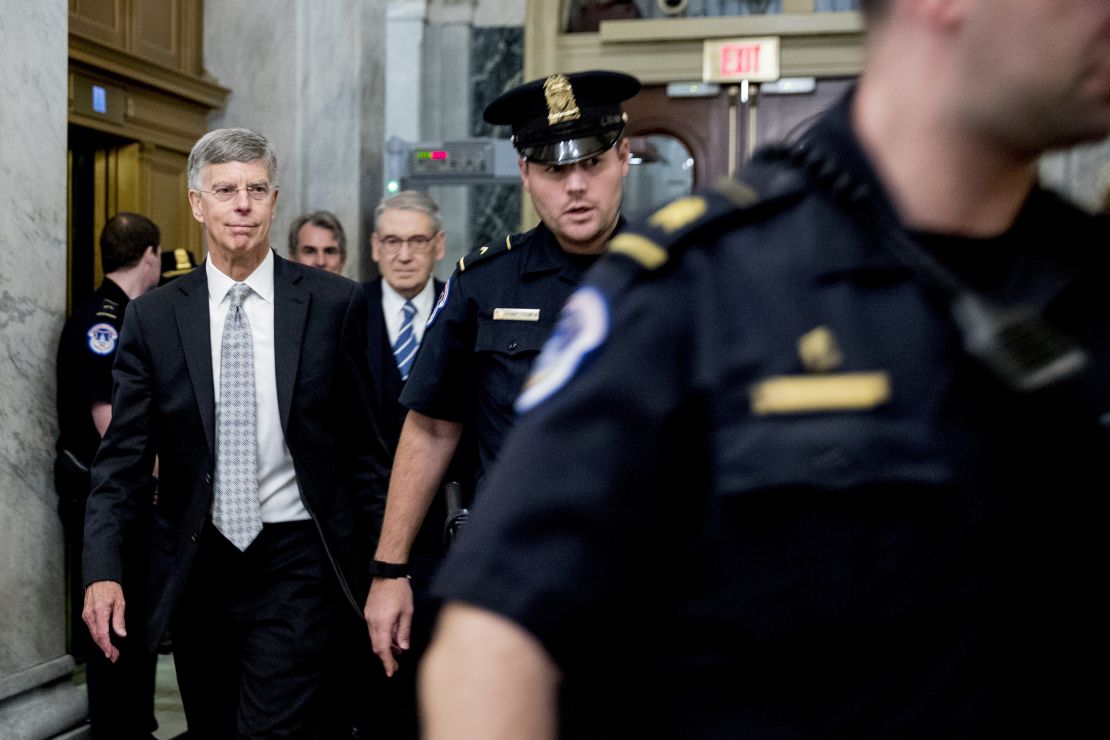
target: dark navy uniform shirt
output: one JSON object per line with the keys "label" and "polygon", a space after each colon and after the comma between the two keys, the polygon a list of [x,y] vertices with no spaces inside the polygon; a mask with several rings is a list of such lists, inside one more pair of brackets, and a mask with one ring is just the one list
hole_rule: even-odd
{"label": "dark navy uniform shirt", "polygon": [[402,405],[430,417],[466,423],[477,447],[479,465],[474,478],[476,484],[495,458],[515,418],[513,404],[533,362],[553,328],[564,302],[579,284],[587,263],[563,251],[552,232],[542,223],[530,231],[507,237],[504,243],[487,245],[462,258],[440,297],[427,328],[417,359],[400,398]]}
{"label": "dark navy uniform shirt", "polygon": [[[1110,408],[1110,290],[1105,255],[1110,229],[1045,193],[1034,192],[1010,234],[960,246],[983,249],[966,280],[1001,303],[1028,302],[1087,348],[1090,365],[1078,387],[1026,397],[1007,390],[965,353],[944,297],[884,249],[863,206],[890,207],[851,132],[846,101],[817,124],[808,142],[833,153],[859,177],[845,178],[817,158],[800,167],[772,159],[759,196],[739,184],[725,195],[682,198],[624,234],[572,298],[521,399],[522,416],[485,484],[481,506],[437,577],[437,595],[504,614],[535,635],[563,669],[564,736],[696,738],[977,737],[1090,722],[1105,690],[1103,581],[1108,445],[1099,417]],[[937,255],[954,270],[966,269],[956,257]],[[949,242],[936,235],[928,250]]]}
{"label": "dark navy uniform shirt", "polygon": [[95,293],[75,309],[64,326],[59,345],[57,361],[57,406],[59,425],[58,451],[68,450],[83,466],[89,467],[101,441],[92,418],[91,408],[97,403],[111,403],[113,364],[124,313],[129,300],[125,292],[112,280],[105,278]]}

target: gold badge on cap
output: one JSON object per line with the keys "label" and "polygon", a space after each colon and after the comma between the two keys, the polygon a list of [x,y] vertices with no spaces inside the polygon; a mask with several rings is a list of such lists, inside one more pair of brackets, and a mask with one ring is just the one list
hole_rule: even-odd
{"label": "gold badge on cap", "polygon": [[568,78],[560,73],[548,77],[544,84],[544,93],[548,108],[548,125],[555,125],[564,121],[580,119],[581,114],[575,98],[571,84]]}
{"label": "gold badge on cap", "polygon": [[174,249],[175,268],[179,270],[187,270],[192,268],[192,265],[189,259],[187,250],[183,248]]}

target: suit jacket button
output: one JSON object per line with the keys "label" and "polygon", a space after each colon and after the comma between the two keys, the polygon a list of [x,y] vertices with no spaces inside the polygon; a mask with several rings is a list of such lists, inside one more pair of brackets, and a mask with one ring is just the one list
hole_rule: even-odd
{"label": "suit jacket button", "polygon": [[515,341],[511,341],[506,348],[511,352],[516,350],[519,344]]}

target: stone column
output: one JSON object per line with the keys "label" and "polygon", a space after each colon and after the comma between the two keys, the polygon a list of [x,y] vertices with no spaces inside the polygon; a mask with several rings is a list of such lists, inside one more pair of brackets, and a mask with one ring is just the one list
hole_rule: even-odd
{"label": "stone column", "polygon": [[[471,35],[476,4],[475,0],[432,0],[428,7],[428,22],[424,36],[421,95],[423,141],[430,143],[470,139],[470,104]],[[434,272],[442,280],[449,276],[458,259],[478,246],[474,241],[470,216],[471,192],[469,188],[453,186],[432,186],[427,192],[439,205],[446,232],[446,258],[439,262]]]}
{"label": "stone column", "polygon": [[343,224],[348,238],[347,276],[363,280],[372,268],[363,245],[368,239],[373,209],[381,195],[385,94],[383,62],[385,46],[385,4],[360,0],[270,0],[261,14],[257,5],[233,0],[208,0],[205,4],[205,68],[232,92],[226,107],[210,116],[210,128],[244,126],[262,132],[275,145],[279,166],[278,215],[271,232],[271,244],[284,256],[287,251],[287,227],[302,212],[320,209],[332,210]]}
{"label": "stone column", "polygon": [[387,10],[386,55],[387,65],[385,107],[385,139],[395,136],[408,141],[420,141],[423,135],[421,87],[425,38],[426,0],[390,0]]}
{"label": "stone column", "polygon": [[[0,737],[9,740],[27,740],[59,736],[85,719],[85,694],[72,683],[73,659],[66,654],[63,541],[52,480],[53,446],[55,433],[54,370],[56,344],[66,307],[67,33],[69,8],[64,0],[42,0],[34,3],[6,3],[0,17],[0,69],[6,70],[0,111],[0,199],[5,216],[0,221],[0,387],[4,396],[0,408],[0,626]],[[78,737],[80,730],[65,736]]]}

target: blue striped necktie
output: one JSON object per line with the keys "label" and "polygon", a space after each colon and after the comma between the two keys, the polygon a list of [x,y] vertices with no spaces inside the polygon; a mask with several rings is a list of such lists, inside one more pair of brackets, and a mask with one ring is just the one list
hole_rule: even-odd
{"label": "blue striped necktie", "polygon": [[413,329],[413,320],[417,309],[411,301],[407,299],[402,308],[404,316],[396,339],[392,346],[394,357],[402,380],[407,380],[409,375],[418,346]]}

